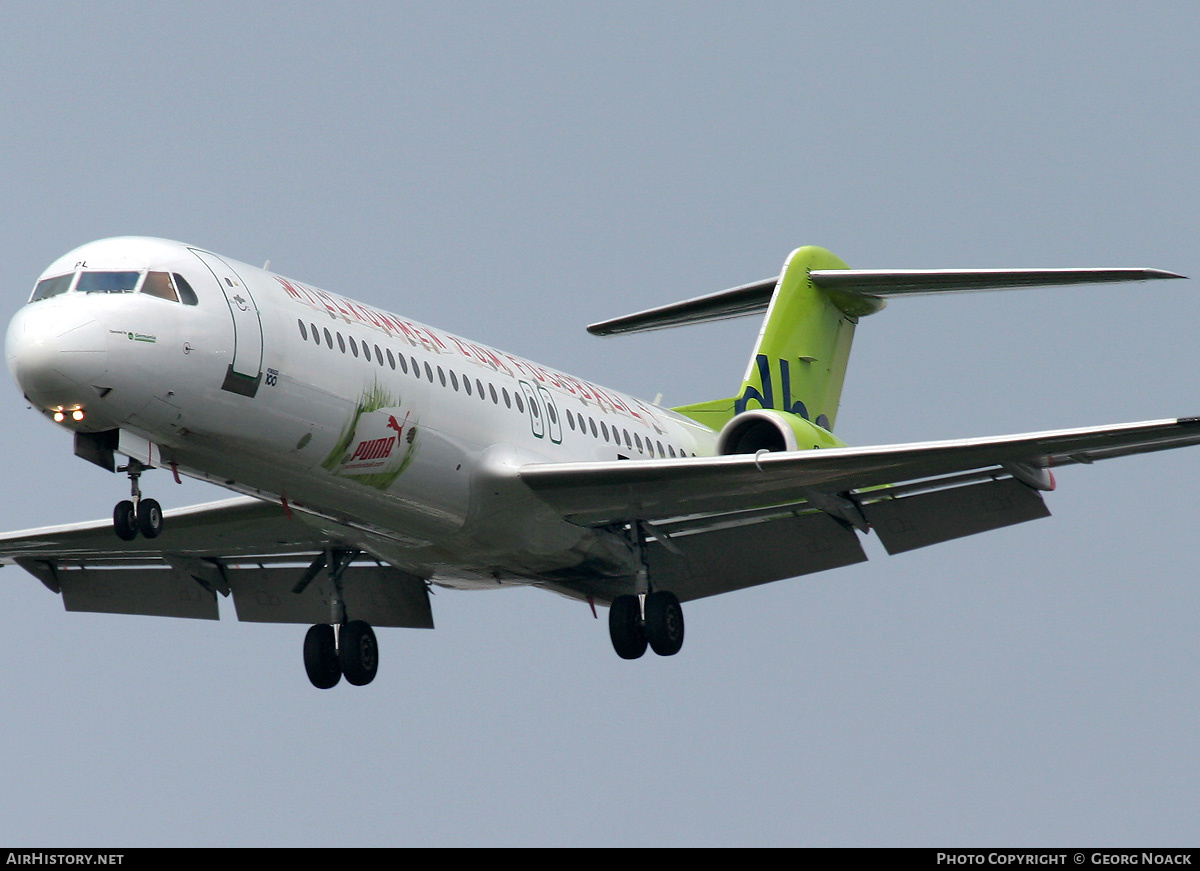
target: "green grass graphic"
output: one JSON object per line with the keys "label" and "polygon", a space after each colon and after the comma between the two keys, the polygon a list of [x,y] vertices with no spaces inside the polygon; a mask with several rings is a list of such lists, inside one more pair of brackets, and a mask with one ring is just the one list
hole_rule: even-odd
{"label": "green grass graphic", "polygon": [[407,430],[397,448],[406,450],[405,456],[398,466],[384,471],[360,474],[340,470],[348,459],[347,454],[354,439],[359,418],[364,414],[384,408],[398,408],[401,400],[376,380],[361,395],[354,414],[343,429],[337,444],[322,463],[322,467],[336,475],[382,490],[387,490],[407,468],[415,455],[419,438],[415,418],[410,417]]}

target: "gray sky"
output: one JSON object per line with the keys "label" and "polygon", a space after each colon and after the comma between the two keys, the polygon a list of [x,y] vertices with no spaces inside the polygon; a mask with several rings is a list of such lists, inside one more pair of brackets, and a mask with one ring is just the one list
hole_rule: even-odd
{"label": "gray sky", "polygon": [[[193,4],[115,4],[6,4],[0,12],[0,273],[7,321],[49,261],[86,240],[131,232],[185,240],[503,348],[620,389],[675,404],[731,395],[741,378],[759,324],[751,320],[600,341],[582,332],[587,322],[773,275],[793,246],[818,243],[858,267],[1153,266],[1200,276],[1198,4],[1176,3]],[[537,591],[437,594],[434,632],[382,630],[380,677],[369,687],[313,691],[300,663],[304,628],[73,614],[28,574],[0,571],[8,622],[0,638],[0,842],[39,845],[1172,845],[1195,842],[1200,792],[1200,591],[1195,578],[1200,449],[1063,470],[1049,519],[892,558],[869,539],[870,563],[690,604],[686,648],[675,658],[621,662],[586,606]],[[837,426],[856,445],[1199,414],[1196,281],[897,301],[861,324]],[[4,378],[2,438],[9,480],[0,526],[8,529],[108,516],[127,483],[71,456],[70,439],[33,413]],[[155,472],[142,485],[168,508],[212,498],[215,491]]]}

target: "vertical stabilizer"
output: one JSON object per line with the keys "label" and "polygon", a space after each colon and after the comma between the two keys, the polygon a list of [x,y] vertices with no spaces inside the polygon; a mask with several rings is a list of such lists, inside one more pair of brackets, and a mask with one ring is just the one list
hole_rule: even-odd
{"label": "vertical stabilizer", "polygon": [[831,432],[835,422],[857,318],[878,310],[883,304],[882,300],[854,298],[814,286],[809,270],[848,269],[845,263],[825,249],[808,246],[794,250],[786,261],[769,306],[740,391],[735,402],[735,414],[751,408],[766,408],[793,413]]}

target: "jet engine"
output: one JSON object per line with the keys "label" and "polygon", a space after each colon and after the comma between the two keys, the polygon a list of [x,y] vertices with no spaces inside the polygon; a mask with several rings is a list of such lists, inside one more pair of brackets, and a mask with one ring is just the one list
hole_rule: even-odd
{"label": "jet engine", "polygon": [[822,448],[845,447],[843,443],[828,431],[795,414],[771,409],[749,409],[731,419],[720,431],[717,444],[717,453],[721,455],[752,454],[762,451],[789,451]]}

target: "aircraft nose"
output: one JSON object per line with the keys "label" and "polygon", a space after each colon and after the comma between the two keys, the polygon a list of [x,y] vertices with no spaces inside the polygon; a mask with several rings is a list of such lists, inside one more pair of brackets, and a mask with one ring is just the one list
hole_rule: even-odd
{"label": "aircraft nose", "polygon": [[92,312],[83,306],[52,300],[44,300],[26,306],[15,315],[9,325],[6,338],[6,356],[10,370],[25,395],[36,404],[46,408],[82,401],[81,389],[94,383],[106,373],[108,364],[107,346],[108,332]]}

